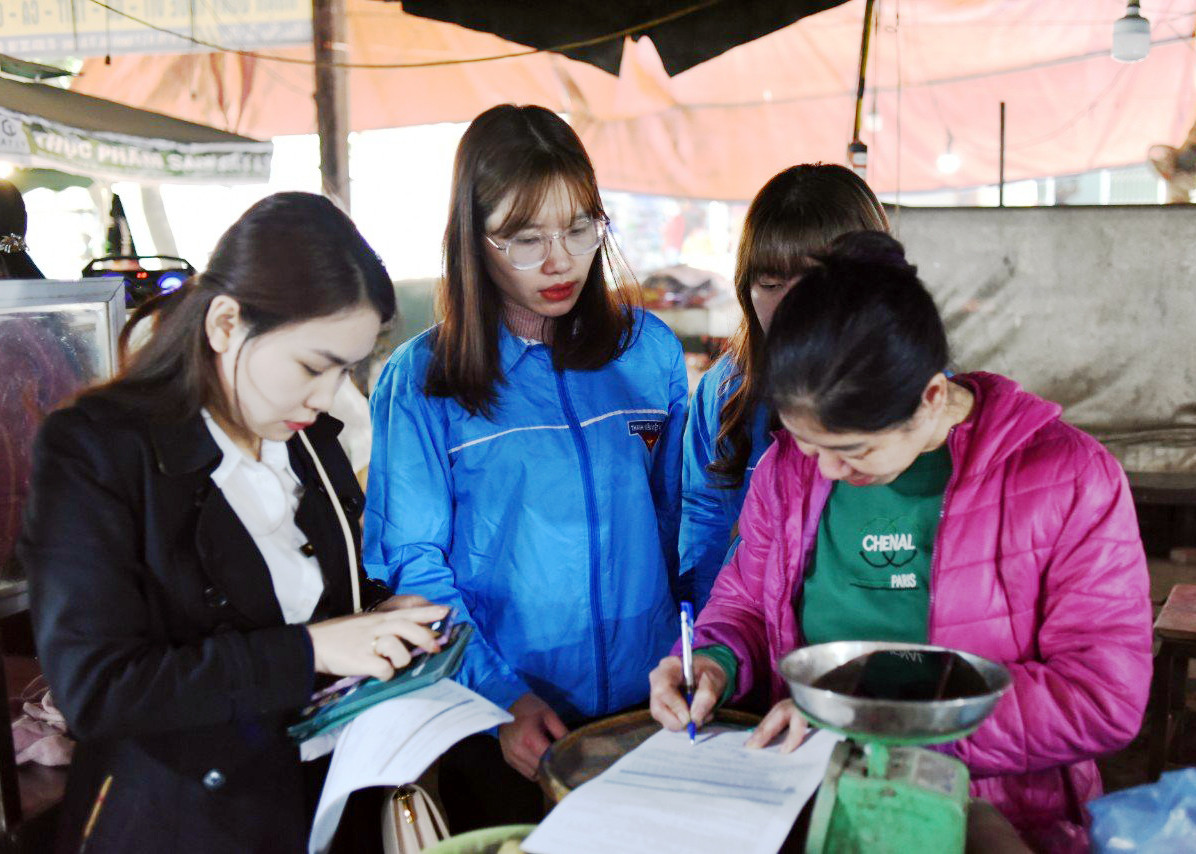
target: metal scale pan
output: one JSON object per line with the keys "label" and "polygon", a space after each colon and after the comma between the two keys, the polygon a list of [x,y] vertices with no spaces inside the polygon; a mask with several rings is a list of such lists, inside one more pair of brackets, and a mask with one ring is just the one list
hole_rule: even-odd
{"label": "metal scale pan", "polygon": [[[967,736],[989,715],[1012,681],[1004,666],[972,654],[935,646],[899,643],[842,641],[810,646],[792,651],[780,661],[779,669],[799,710],[815,724],[863,742],[910,745],[946,742]],[[873,692],[874,696],[860,696],[859,676],[872,677],[889,669],[893,692]],[[923,697],[905,700],[890,697],[919,692],[919,682],[930,687]],[[941,691],[944,686],[962,691]]]}

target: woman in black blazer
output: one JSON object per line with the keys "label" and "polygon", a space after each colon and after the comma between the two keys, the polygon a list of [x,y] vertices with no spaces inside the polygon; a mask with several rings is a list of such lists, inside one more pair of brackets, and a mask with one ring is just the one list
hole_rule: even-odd
{"label": "woman in black blazer", "polygon": [[[362,494],[336,438],[340,424],[324,414],[351,365],[369,354],[380,325],[394,314],[393,288],[381,263],[346,216],[319,196],[289,192],[260,201],[224,234],[204,272],[133,319],[156,316],[154,331],[114,380],[47,418],[36,442],[31,496],[18,553],[30,583],[37,645],[52,692],[79,744],[72,763],[60,830],[60,851],[302,851],[309,830],[312,788],[284,726],[312,695],[319,674],[388,676],[411,659],[408,644],[435,651],[437,642],[425,624],[443,616],[447,609],[389,595],[358,571]],[[376,610],[354,615],[361,604]]]}

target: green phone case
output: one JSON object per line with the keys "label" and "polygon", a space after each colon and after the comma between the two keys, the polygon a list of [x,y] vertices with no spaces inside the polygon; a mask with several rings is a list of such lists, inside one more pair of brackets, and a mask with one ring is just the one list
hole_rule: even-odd
{"label": "green phone case", "polygon": [[427,686],[443,678],[451,677],[459,669],[463,654],[474,627],[467,623],[459,623],[452,629],[450,642],[439,652],[434,655],[423,653],[415,657],[407,667],[385,682],[371,678],[350,689],[345,695],[305,716],[287,729],[288,734],[295,742],[302,742],[342,725],[377,703]]}

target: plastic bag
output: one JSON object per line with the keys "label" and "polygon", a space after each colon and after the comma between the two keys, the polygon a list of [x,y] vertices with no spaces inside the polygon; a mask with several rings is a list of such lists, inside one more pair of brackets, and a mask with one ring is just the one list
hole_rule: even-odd
{"label": "plastic bag", "polygon": [[1119,854],[1124,851],[1139,854],[1196,854],[1196,767],[1163,774],[1158,782],[1116,792],[1091,801],[1086,805],[1090,818],[1090,838],[1093,851],[1099,854]]}
{"label": "plastic bag", "polygon": [[75,742],[69,737],[64,717],[54,704],[48,687],[43,677],[38,677],[22,691],[23,706],[21,715],[11,722],[12,734],[16,763],[20,765],[30,762],[50,766],[65,766],[70,764]]}

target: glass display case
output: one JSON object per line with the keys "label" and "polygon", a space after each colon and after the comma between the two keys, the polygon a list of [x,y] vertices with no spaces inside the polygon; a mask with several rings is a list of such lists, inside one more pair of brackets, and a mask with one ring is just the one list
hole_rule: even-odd
{"label": "glass display case", "polygon": [[[29,483],[32,447],[38,426],[49,411],[84,387],[112,376],[117,364],[117,344],[125,319],[124,287],[121,279],[100,278],[78,281],[0,280],[0,580],[9,582],[20,577],[13,553]],[[0,587],[0,599],[7,592]]]}

